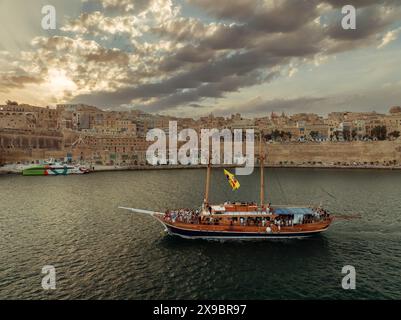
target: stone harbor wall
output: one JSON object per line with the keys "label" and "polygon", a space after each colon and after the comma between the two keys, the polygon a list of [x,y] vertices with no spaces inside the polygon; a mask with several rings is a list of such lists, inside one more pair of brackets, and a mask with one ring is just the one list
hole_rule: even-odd
{"label": "stone harbor wall", "polygon": [[266,165],[302,165],[321,164],[326,166],[347,164],[354,165],[371,165],[375,164],[384,165],[391,165],[401,164],[401,140],[394,141],[350,142],[338,142],[306,143],[268,144],[265,151],[266,153]]}
{"label": "stone harbor wall", "polygon": [[[293,143],[272,143],[266,144],[265,151],[266,157],[265,164],[268,166],[319,166],[326,167],[349,166],[374,166],[401,167],[401,140],[394,141],[351,142]],[[10,149],[0,149],[0,157],[3,163],[28,162],[53,158],[58,159],[66,157],[67,153],[71,153],[74,160],[84,159],[85,160],[91,159],[93,150],[82,148],[74,148],[67,150],[31,149],[30,150]],[[145,157],[140,164],[145,163]],[[256,153],[258,148],[255,145]]]}

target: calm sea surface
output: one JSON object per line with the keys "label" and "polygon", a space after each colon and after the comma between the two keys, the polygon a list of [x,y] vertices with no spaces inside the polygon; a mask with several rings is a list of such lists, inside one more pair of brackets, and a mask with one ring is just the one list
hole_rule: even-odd
{"label": "calm sea surface", "polygon": [[[199,240],[186,240],[164,235],[161,224],[146,216],[136,215],[117,209],[118,205],[157,210],[178,207],[194,207],[202,203],[205,170],[140,171],[99,173],[82,176],[34,177],[12,176],[0,176],[0,299],[280,299],[364,299],[369,298],[388,299],[401,298],[401,171],[356,170],[270,169],[266,171],[267,198],[276,204],[290,203],[299,204],[323,203],[331,212],[347,214],[362,214],[362,219],[347,221],[336,221],[326,233],[311,239],[256,242],[211,242]],[[217,202],[228,200],[258,200],[259,173],[239,178],[242,186],[238,192],[231,191],[221,170],[213,170],[211,200]],[[46,265],[55,265],[57,274],[57,289],[51,292],[43,290],[41,268]],[[356,290],[343,290],[341,286],[341,268],[347,264],[356,267]]]}

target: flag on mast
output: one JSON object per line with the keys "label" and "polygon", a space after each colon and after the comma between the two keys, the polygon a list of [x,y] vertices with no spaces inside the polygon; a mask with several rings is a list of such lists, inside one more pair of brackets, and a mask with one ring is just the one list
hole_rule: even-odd
{"label": "flag on mast", "polygon": [[224,173],[229,183],[232,188],[233,191],[239,189],[240,185],[239,181],[236,179],[234,175],[225,169],[224,168]]}

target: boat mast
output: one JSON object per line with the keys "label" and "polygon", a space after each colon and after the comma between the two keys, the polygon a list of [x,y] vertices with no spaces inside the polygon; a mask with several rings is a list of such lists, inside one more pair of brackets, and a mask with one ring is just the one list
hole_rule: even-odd
{"label": "boat mast", "polygon": [[264,205],[264,159],[265,157],[263,152],[262,151],[262,134],[260,131],[259,148],[259,154],[260,172],[260,206],[263,207]]}
{"label": "boat mast", "polygon": [[205,205],[208,205],[209,203],[209,192],[210,184],[211,168],[211,164],[210,147],[208,150],[208,162],[206,178],[205,189],[205,200],[204,198]]}

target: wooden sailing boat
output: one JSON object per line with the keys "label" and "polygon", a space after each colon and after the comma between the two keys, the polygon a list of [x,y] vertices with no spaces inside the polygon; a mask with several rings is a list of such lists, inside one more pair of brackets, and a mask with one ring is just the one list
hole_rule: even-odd
{"label": "wooden sailing boat", "polygon": [[118,207],[124,209],[139,213],[149,214],[160,222],[169,234],[191,239],[257,239],[298,238],[307,237],[318,234],[328,229],[333,219],[327,211],[320,207],[296,206],[273,206],[264,202],[264,154],[262,154],[261,139],[260,137],[259,150],[260,176],[260,205],[252,202],[226,202],[222,204],[212,205],[209,201],[209,196],[211,173],[210,152],[206,175],[205,192],[204,202],[200,208],[196,210],[181,209],[175,210],[167,210],[165,213],[132,208]]}

